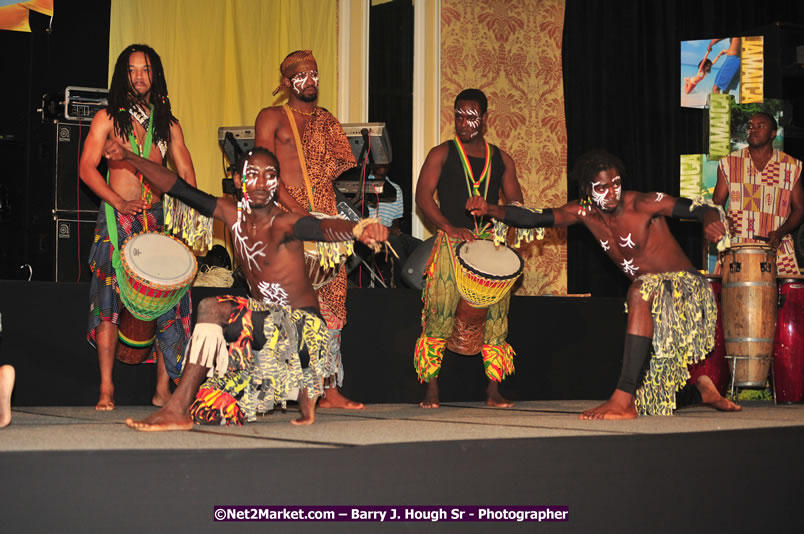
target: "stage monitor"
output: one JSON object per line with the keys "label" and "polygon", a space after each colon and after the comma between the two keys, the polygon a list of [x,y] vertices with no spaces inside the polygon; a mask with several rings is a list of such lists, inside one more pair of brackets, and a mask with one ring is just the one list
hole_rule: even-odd
{"label": "stage monitor", "polygon": [[235,127],[219,127],[218,132],[219,144],[230,164],[234,165],[240,156],[254,147],[255,143],[255,132],[253,126],[237,126]]}
{"label": "stage monitor", "polygon": [[348,139],[354,155],[356,159],[359,158],[364,145],[363,130],[366,130],[366,135],[370,137],[371,153],[372,158],[375,164],[390,164],[392,160],[392,155],[390,139],[385,123],[350,123],[341,125]]}

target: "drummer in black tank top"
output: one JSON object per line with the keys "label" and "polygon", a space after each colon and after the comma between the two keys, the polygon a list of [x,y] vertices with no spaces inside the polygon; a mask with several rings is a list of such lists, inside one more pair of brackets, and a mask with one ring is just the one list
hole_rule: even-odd
{"label": "drummer in black tank top", "polygon": [[[455,138],[431,149],[421,170],[416,189],[416,204],[434,228],[451,238],[474,242],[475,219],[464,209],[470,194],[484,196],[489,203],[495,204],[499,202],[501,192],[507,203],[523,203],[523,195],[517,179],[515,165],[510,156],[498,147],[488,144],[484,137],[487,114],[487,100],[484,94],[476,89],[466,89],[459,94],[455,101]],[[437,408],[439,404],[437,377],[440,366],[440,361],[433,365],[439,366],[424,376],[420,371],[419,379],[428,383],[424,399],[419,405],[426,408]],[[513,405],[500,394],[497,382],[489,378],[487,393],[487,405],[505,407]],[[429,359],[433,361],[433,352],[429,350]],[[435,319],[425,316],[425,323]],[[437,192],[439,201],[437,205],[434,196]],[[416,357],[422,352],[419,346]],[[485,223],[478,221],[481,226]]]}
{"label": "drummer in black tank top", "polygon": [[[441,211],[451,223],[455,226],[472,230],[475,228],[475,218],[465,211],[466,202],[469,197],[464,170],[458,150],[454,142],[447,142],[448,151],[436,189],[438,193]],[[497,204],[499,200],[499,192],[502,185],[502,178],[505,171],[505,164],[500,151],[496,146],[490,144],[491,156],[491,173],[486,199],[488,203]],[[467,153],[473,176],[480,176],[483,170],[485,162],[485,157],[473,157]]]}

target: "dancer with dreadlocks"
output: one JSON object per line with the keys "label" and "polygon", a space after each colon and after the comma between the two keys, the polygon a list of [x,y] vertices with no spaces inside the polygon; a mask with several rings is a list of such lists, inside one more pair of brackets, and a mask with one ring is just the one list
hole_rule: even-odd
{"label": "dancer with dreadlocks", "polygon": [[[97,348],[100,376],[100,392],[96,410],[113,410],[115,405],[112,372],[120,318],[122,308],[112,254],[129,236],[144,231],[159,231],[163,228],[162,191],[146,182],[132,165],[119,161],[110,162],[108,175],[104,178],[97,170],[107,140],[114,139],[130,145],[135,152],[152,161],[164,165],[167,157],[171,158],[177,171],[188,184],[196,184],[194,168],[178,120],[172,113],[161,58],[147,45],[135,44],[126,48],[117,59],[110,86],[108,107],[98,112],[93,119],[80,160],[80,177],[102,200],[97,221],[94,242],[89,255],[90,268],[93,274],[90,284],[90,308],[87,340]],[[158,318],[156,328],[157,386],[153,401],[156,406],[163,406],[170,395],[169,378],[177,379],[180,375],[185,344],[189,337],[191,305],[189,291],[175,307]],[[110,235],[117,236],[116,242],[111,243]]]}
{"label": "dancer with dreadlocks", "polygon": [[639,415],[671,415],[677,404],[676,393],[686,398],[688,403],[705,403],[721,411],[740,411],[740,407],[720,395],[711,380],[705,376],[699,377],[695,385],[683,387],[689,377],[687,366],[702,360],[713,347],[717,310],[713,293],[708,283],[695,269],[670,232],[665,217],[696,218],[703,223],[705,236],[709,241],[717,242],[726,235],[725,216],[717,208],[683,198],[675,198],[662,193],[643,193],[622,190],[623,163],[613,155],[599,150],[586,153],[575,166],[573,176],[579,187],[581,198],[554,209],[532,210],[520,207],[489,204],[481,196],[473,196],[466,203],[466,210],[476,216],[489,215],[504,224],[521,228],[560,226],[581,223],[590,230],[606,253],[633,282],[626,297],[627,321],[621,376],[614,392],[608,401],[581,414],[580,419],[633,419]]}

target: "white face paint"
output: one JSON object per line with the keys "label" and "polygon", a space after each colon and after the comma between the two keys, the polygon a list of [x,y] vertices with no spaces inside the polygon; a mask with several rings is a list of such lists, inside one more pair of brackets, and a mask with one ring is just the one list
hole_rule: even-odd
{"label": "white face paint", "polygon": [[468,109],[460,108],[456,110],[456,114],[460,116],[466,120],[468,126],[472,128],[479,128],[481,118],[477,109]]}
{"label": "white face paint", "polygon": [[466,125],[471,130],[468,137],[472,139],[480,135],[481,131],[482,117],[478,109],[471,107],[461,107],[455,109],[456,120],[456,126],[460,126],[457,123],[464,121]]}
{"label": "white face paint", "polygon": [[595,189],[600,185],[600,181],[592,183],[591,193],[592,199],[601,209],[605,209],[605,201],[608,194],[608,188],[604,193],[600,193]]}
{"label": "white face paint", "polygon": [[263,175],[265,178],[265,189],[272,197],[278,186],[278,174],[276,169],[273,165],[268,165],[263,169],[247,162],[243,170],[242,178],[245,182],[247,189],[256,189],[259,180]]}
{"label": "white face paint", "polygon": [[605,241],[601,240],[599,241],[602,247],[604,251],[608,251],[610,248],[610,246],[608,244],[608,240]]}
{"label": "white face paint", "polygon": [[665,194],[660,192],[657,192],[656,195],[657,195],[655,201],[658,202],[662,200],[664,198]]}
{"label": "white face paint", "polygon": [[317,90],[319,82],[319,76],[317,70],[306,72],[299,72],[291,78],[292,89],[295,94],[300,94],[310,79],[312,81],[314,86]]}
{"label": "white face paint", "polygon": [[597,181],[592,183],[591,194],[592,199],[601,209],[605,210],[606,200],[610,190],[614,198],[618,203],[620,199],[622,191],[621,186],[621,177],[618,175],[613,178],[608,186],[602,185],[605,190],[601,193],[598,189],[603,182]]}

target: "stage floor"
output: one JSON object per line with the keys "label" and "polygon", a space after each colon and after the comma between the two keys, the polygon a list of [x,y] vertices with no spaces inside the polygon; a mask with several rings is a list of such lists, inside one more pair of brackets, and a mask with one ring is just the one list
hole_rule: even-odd
{"label": "stage floor", "polygon": [[577,419],[580,411],[596,406],[600,401],[523,401],[510,408],[490,408],[481,403],[448,403],[435,410],[426,410],[410,404],[377,404],[358,411],[318,409],[316,424],[300,427],[288,423],[298,413],[292,403],[285,412],[278,410],[242,427],[196,426],[188,432],[142,433],[127,428],[124,422],[127,417],[141,419],[153,412],[156,408],[123,406],[111,412],[96,412],[93,407],[14,407],[11,425],[0,432],[0,452],[17,451],[50,451],[220,449],[326,448],[358,447],[372,445],[461,440],[515,439],[685,433],[804,426],[804,404],[774,406],[769,402],[746,402],[741,412],[721,413],[702,405],[680,410],[672,417],[642,417],[629,421],[584,421]]}
{"label": "stage floor", "polygon": [[[150,406],[121,406],[112,412],[96,412],[93,407],[14,407],[12,425],[0,431],[0,504],[5,532],[81,531],[104,532],[363,532],[504,532],[513,531],[608,532],[751,531],[802,532],[804,524],[800,510],[801,482],[804,478],[804,405],[773,406],[770,402],[747,402],[740,413],[720,413],[705,407],[685,408],[672,417],[643,417],[630,421],[580,421],[577,414],[600,401],[525,401],[509,409],[491,409],[479,402],[447,403],[437,410],[424,410],[413,404],[370,404],[365,411],[318,410],[316,424],[300,428],[289,424],[296,410],[273,413],[241,427],[196,427],[190,432],[140,433],[125,427],[125,417],[141,418],[155,410]],[[321,506],[369,507],[454,506],[568,506],[568,521],[555,523],[479,522],[409,522],[349,521],[222,524],[213,517],[216,505],[271,508]]]}

